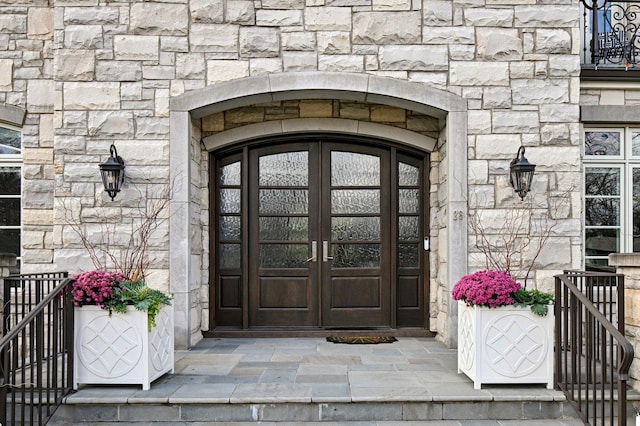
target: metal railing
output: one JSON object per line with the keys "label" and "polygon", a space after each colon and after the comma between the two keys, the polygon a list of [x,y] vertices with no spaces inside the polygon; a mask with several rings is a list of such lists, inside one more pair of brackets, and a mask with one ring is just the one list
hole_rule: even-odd
{"label": "metal railing", "polygon": [[73,306],[70,290],[72,280],[64,274],[40,274],[5,278],[5,296],[3,329],[5,333],[0,342],[0,425],[44,425],[62,402],[63,398],[72,390],[73,378]]}
{"label": "metal railing", "polygon": [[4,335],[23,318],[47,295],[61,282],[68,276],[68,272],[56,272],[52,273],[46,273],[17,275],[9,276],[4,278],[3,294],[3,312],[2,335]]}
{"label": "metal railing", "polygon": [[582,7],[581,26],[583,30],[582,39],[583,48],[582,53],[582,63],[593,65],[594,69],[603,68],[621,68],[628,69],[638,63],[640,48],[640,39],[638,31],[640,27],[640,3],[633,0],[581,0]]}
{"label": "metal railing", "polygon": [[623,426],[627,424],[627,383],[629,370],[633,357],[633,345],[624,337],[624,276],[620,274],[596,273],[572,271],[565,271],[565,274],[555,276],[555,313],[556,383],[559,389],[563,391],[578,414],[589,425],[616,425]]}

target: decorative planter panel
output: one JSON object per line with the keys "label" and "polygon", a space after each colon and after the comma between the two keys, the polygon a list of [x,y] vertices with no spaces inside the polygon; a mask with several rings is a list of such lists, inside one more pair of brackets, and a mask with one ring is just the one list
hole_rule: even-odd
{"label": "decorative planter panel", "polygon": [[466,374],[474,383],[474,389],[480,389],[483,384],[530,384],[541,383],[546,384],[549,389],[553,389],[553,340],[554,318],[551,308],[545,317],[536,315],[527,307],[505,306],[494,308],[473,306],[469,307],[463,302],[458,303],[458,371]]}
{"label": "decorative planter panel", "polygon": [[168,372],[174,372],[174,347],[173,310],[172,306],[164,306],[156,316],[156,326],[149,332],[147,313],[128,306],[126,314],[111,313],[96,306],[75,307],[74,330],[75,355],[74,370],[74,389],[77,389],[79,384],[141,384],[144,391],[148,390],[152,381]]}

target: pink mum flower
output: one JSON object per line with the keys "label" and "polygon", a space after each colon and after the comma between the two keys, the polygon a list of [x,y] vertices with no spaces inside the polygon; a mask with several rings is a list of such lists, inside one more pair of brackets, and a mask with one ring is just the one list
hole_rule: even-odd
{"label": "pink mum flower", "polygon": [[509,305],[516,303],[511,295],[521,288],[520,284],[513,280],[513,279],[506,271],[486,270],[482,270],[463,277],[456,283],[452,291],[452,296],[454,300],[462,300],[469,306],[477,305],[494,308],[498,306]]}

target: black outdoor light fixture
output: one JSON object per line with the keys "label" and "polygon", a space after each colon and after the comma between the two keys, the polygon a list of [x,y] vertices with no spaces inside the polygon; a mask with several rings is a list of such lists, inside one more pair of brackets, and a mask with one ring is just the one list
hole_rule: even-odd
{"label": "black outdoor light fixture", "polygon": [[511,185],[522,200],[530,190],[535,169],[535,165],[528,162],[528,160],[524,157],[525,151],[524,146],[521,146],[518,151],[516,157],[510,162],[510,183]]}
{"label": "black outdoor light fixture", "polygon": [[105,191],[106,191],[113,201],[116,195],[120,190],[124,181],[124,167],[125,169],[124,161],[118,154],[115,145],[111,143],[110,150],[110,157],[103,163],[99,165],[103,183]]}

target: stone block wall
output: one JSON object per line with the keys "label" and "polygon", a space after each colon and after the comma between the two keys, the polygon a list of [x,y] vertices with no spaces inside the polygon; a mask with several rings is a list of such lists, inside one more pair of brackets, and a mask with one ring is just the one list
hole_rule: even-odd
{"label": "stone block wall", "polygon": [[[227,80],[267,74],[312,71],[363,73],[416,82],[456,94],[467,101],[469,213],[495,210],[494,217],[521,204],[506,181],[508,165],[520,145],[527,146],[527,158],[538,166],[531,196],[540,212],[551,212],[558,225],[551,250],[537,260],[535,277],[543,286],[557,270],[581,265],[579,91],[580,48],[577,3],[572,1],[501,0],[461,1],[421,0],[178,0],[113,2],[98,0],[0,0],[0,102],[28,110],[23,128],[25,169],[23,225],[25,271],[84,268],[86,262],[65,221],[63,205],[73,206],[98,243],[101,232],[94,226],[96,209],[105,212],[114,223],[126,223],[139,201],[170,188],[170,101],[176,96]],[[447,155],[447,141],[439,120],[414,121],[412,114],[386,107],[375,108],[337,100],[318,102],[312,98],[296,101],[299,116],[334,116],[336,110],[357,120],[378,120],[438,136],[431,174],[432,246],[440,248],[432,257],[432,307],[437,313],[436,330],[444,332],[451,279],[445,272],[447,239],[444,183],[457,179],[440,163]],[[266,113],[244,109],[194,120],[192,131],[193,156],[189,176],[193,197],[189,220],[203,231],[191,236],[191,267],[199,270],[197,281],[190,283],[193,327],[207,327],[208,237],[208,156],[198,139],[206,133],[267,118]],[[127,185],[113,203],[102,191],[96,166],[107,158],[111,142],[126,160]],[[169,231],[162,227],[151,250],[158,285],[163,285],[171,258],[161,242]],[[470,240],[469,270],[485,266]],[[271,114],[289,116],[286,103],[267,107]]]}

